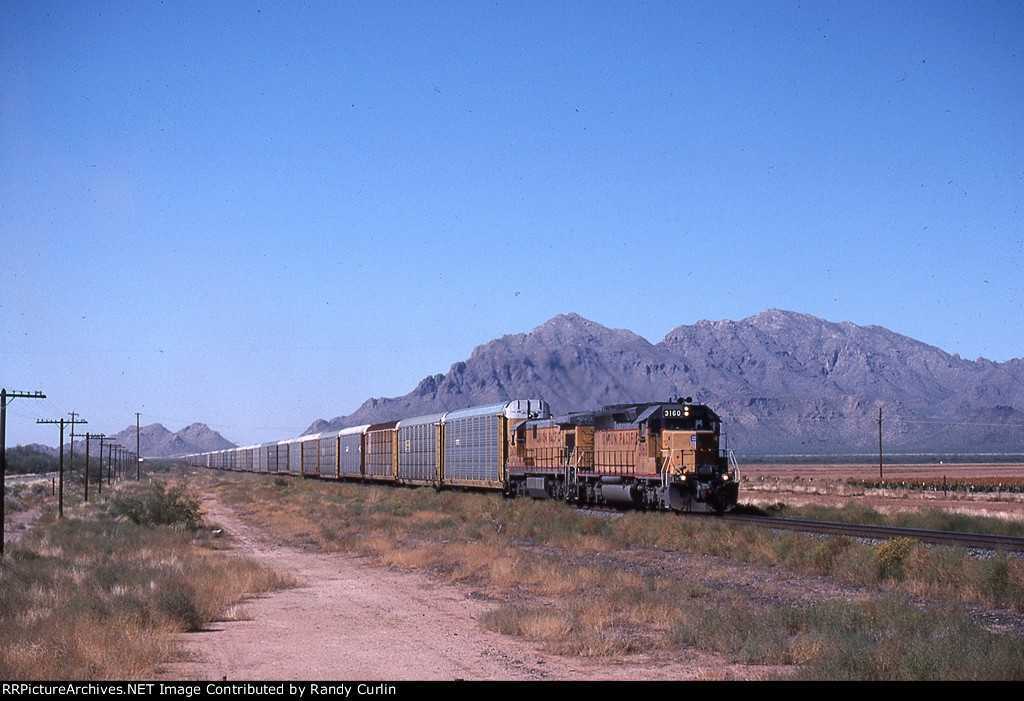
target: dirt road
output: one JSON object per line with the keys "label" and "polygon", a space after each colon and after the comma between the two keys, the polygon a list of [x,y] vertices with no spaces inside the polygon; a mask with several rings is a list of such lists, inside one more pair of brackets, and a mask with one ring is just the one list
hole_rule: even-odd
{"label": "dirt road", "polygon": [[[189,661],[167,666],[161,675],[164,680],[549,680],[676,680],[757,679],[785,673],[787,669],[736,665],[710,653],[692,651],[667,660],[636,652],[624,658],[570,657],[549,654],[530,642],[486,631],[478,619],[497,602],[472,588],[433,580],[426,572],[378,568],[352,555],[283,545],[219,502],[206,503],[207,519],[224,527],[235,552],[297,577],[301,586],[247,602],[225,616],[233,620],[213,624],[205,631],[180,636]],[[854,600],[867,594],[864,588],[775,568],[686,553],[636,553],[619,553],[616,567],[676,568],[710,589],[749,597],[751,601],[805,607],[826,599]],[[775,494],[768,483],[748,491],[747,498],[792,501],[850,501],[846,488],[832,486],[833,478],[802,469],[800,483]],[[1024,500],[1018,496],[991,501],[984,496],[933,505],[985,513],[1016,519],[1024,515]],[[885,509],[920,506],[928,495],[864,494],[851,496]],[[978,620],[997,629],[1024,630],[1024,616],[1015,612],[978,612]]]}
{"label": "dirt road", "polygon": [[350,554],[307,551],[273,544],[221,504],[208,504],[209,519],[224,526],[236,543],[236,551],[299,578],[302,586],[246,602],[232,616],[249,619],[212,624],[206,631],[180,636],[189,661],[168,666],[160,676],[165,680],[427,680],[719,679],[725,677],[752,678],[767,671],[734,667],[708,654],[677,661],[656,660],[644,655],[630,655],[627,661],[547,655],[531,643],[485,631],[476,620],[491,604],[458,587],[432,581],[425,574],[371,567]]}

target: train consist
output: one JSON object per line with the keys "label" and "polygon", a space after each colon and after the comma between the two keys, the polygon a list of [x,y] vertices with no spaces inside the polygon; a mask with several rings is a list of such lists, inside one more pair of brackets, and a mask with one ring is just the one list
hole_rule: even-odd
{"label": "train consist", "polygon": [[631,508],[726,512],[737,504],[739,471],[732,452],[721,445],[721,422],[714,410],[686,399],[671,402],[615,405],[596,411],[552,417],[546,401],[523,399],[378,424],[359,426],[287,440],[187,456],[190,465],[218,469],[394,484],[503,491],[506,495],[561,500],[577,505],[605,505]]}

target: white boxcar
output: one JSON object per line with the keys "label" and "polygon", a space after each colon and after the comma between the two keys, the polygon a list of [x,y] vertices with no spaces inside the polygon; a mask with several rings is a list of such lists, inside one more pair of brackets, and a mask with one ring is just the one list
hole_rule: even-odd
{"label": "white boxcar", "polygon": [[261,445],[260,449],[261,455],[261,471],[265,471],[269,473],[277,473],[279,470],[279,446],[277,442],[269,442]]}
{"label": "white boxcar", "polygon": [[299,476],[302,474],[301,469],[301,447],[299,438],[294,438],[281,441],[278,444],[278,463],[279,471]]}

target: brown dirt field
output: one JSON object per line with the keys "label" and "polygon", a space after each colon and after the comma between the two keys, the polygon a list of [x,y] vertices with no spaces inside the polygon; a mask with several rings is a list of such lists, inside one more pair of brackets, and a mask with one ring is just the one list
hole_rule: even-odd
{"label": "brown dirt field", "polygon": [[[928,491],[905,489],[871,489],[847,484],[847,480],[872,481],[879,479],[879,465],[795,465],[791,464],[771,465],[752,464],[742,467],[741,502],[758,505],[782,502],[796,506],[812,503],[840,506],[850,503],[866,504],[882,512],[917,509],[927,506],[962,513],[1024,521],[1024,493],[996,492],[975,493]],[[886,481],[912,481],[933,480],[962,481],[979,478],[1024,482],[1024,464],[948,464],[944,465],[883,465],[883,476]]]}
{"label": "brown dirt field", "polygon": [[[219,502],[207,503],[208,517],[231,533],[234,551],[299,577],[303,586],[244,603],[226,618],[246,619],[214,624],[207,631],[180,636],[187,660],[167,666],[159,677],[164,680],[685,680],[758,679],[787,673],[784,668],[761,668],[732,664],[713,654],[697,652],[667,660],[637,653],[621,659],[564,657],[546,653],[533,643],[486,631],[477,620],[494,602],[486,592],[434,580],[427,573],[374,567],[350,554],[322,552],[283,545]],[[843,483],[847,478],[870,473],[872,467],[820,466],[748,466],[744,471],[742,503],[868,500],[880,510],[921,507],[922,503],[1024,520],[1024,495],[977,495],[943,499],[903,490],[877,491],[851,489]],[[856,599],[868,593],[867,589],[772,568],[689,554],[631,551],[614,555],[618,566],[641,570],[648,567],[679,568],[700,578],[709,587],[748,594],[752,602],[769,601],[799,606],[828,599]],[[1024,631],[1024,614],[979,612],[981,620],[1000,620],[999,626]],[[892,470],[892,475],[936,475],[935,468],[908,467]],[[1000,467],[994,471],[1024,478],[1024,467]],[[975,466],[976,474],[994,474],[988,467]]]}

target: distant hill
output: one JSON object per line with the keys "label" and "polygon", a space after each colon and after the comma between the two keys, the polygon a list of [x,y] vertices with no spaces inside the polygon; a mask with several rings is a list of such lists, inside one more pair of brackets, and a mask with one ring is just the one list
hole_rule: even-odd
{"label": "distant hill", "polygon": [[827,456],[877,451],[877,417],[881,406],[884,449],[897,452],[1024,453],[1024,359],[998,363],[981,359],[972,362],[881,327],[831,322],[796,312],[768,310],[740,321],[705,321],[677,327],[656,345],[627,330],[610,329],[574,314],[559,315],[526,334],[508,335],[475,348],[469,359],[453,364],[447,374],[427,377],[411,392],[401,397],[370,399],[351,415],[313,422],[307,433],[414,416],[521,397],[546,399],[556,413],[597,408],[610,403],[667,399],[671,396],[690,396],[715,408],[723,417],[731,446],[744,456],[791,454]]}
{"label": "distant hill", "polygon": [[[218,450],[237,446],[203,423],[195,423],[177,432],[173,433],[160,424],[156,423],[139,428],[139,446],[142,457],[161,458],[177,457],[188,454]],[[130,426],[106,439],[107,444],[111,441],[133,452],[136,446],[136,426]],[[59,449],[33,444],[30,448],[48,455],[57,455]],[[74,450],[78,455],[84,455],[85,449],[84,441],[77,440],[77,433]],[[99,442],[94,440],[90,450],[98,451]]]}
{"label": "distant hill", "polygon": [[[160,424],[150,424],[139,429],[139,449],[143,458],[174,458],[193,453],[201,453],[212,450],[219,450],[238,447],[205,424],[195,423],[182,429],[176,433],[172,433]],[[107,443],[111,441],[133,452],[135,451],[135,425],[127,428],[105,439]],[[34,443],[26,447],[46,455],[56,456],[59,449]],[[76,440],[80,434],[75,435],[75,454],[85,455],[85,441]],[[93,441],[90,450],[99,451],[99,441]],[[71,447],[65,442],[65,448]]]}
{"label": "distant hill", "polygon": [[[194,423],[179,431],[173,433],[160,424],[156,423],[142,427],[139,431],[139,445],[142,456],[155,458],[176,457],[188,454],[218,450],[237,446],[203,423]],[[136,440],[136,426],[131,426],[114,435],[114,441],[134,452]]]}

